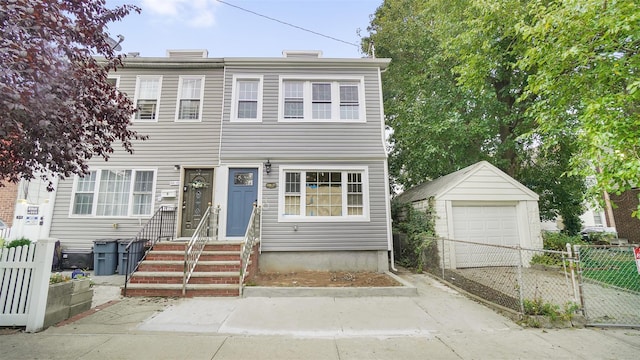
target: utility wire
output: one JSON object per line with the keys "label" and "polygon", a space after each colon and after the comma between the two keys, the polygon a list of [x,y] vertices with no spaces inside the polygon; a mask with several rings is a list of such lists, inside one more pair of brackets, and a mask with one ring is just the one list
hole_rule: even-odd
{"label": "utility wire", "polygon": [[227,5],[252,14],[261,17],[301,30],[307,32],[336,41],[351,45],[359,48],[360,45],[340,39],[327,35],[311,30],[289,23],[281,20],[264,15],[241,7],[221,0],[215,0],[222,4]]}

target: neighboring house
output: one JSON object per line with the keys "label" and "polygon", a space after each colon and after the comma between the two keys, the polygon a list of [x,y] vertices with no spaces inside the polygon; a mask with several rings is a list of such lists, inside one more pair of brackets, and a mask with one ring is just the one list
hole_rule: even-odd
{"label": "neighboring house", "polygon": [[613,204],[612,208],[613,220],[607,218],[607,222],[615,225],[617,236],[622,239],[627,239],[628,243],[640,244],[640,221],[637,217],[633,217],[632,213],[638,209],[638,197],[640,194],[640,189],[634,188],[619,195],[611,194],[609,196]]}
{"label": "neighboring house", "polygon": [[6,227],[11,227],[13,222],[15,207],[18,195],[18,184],[7,182],[3,182],[4,187],[0,187],[0,220],[4,223]]}
{"label": "neighboring house", "polygon": [[[458,171],[414,187],[397,196],[397,201],[404,203],[411,203],[413,207],[420,210],[425,209],[432,203],[436,214],[435,227],[437,236],[447,239],[462,240],[494,245],[520,246],[524,248],[543,249],[538,202],[538,195],[488,162],[482,161]],[[513,265],[494,262],[504,261],[491,256],[491,248],[459,243],[444,249],[444,260],[446,268],[463,268],[467,267]]]}
{"label": "neighboring house", "polygon": [[90,247],[96,239],[132,238],[162,204],[177,207],[177,238],[191,237],[207,204],[220,207],[219,240],[242,240],[254,202],[262,207],[261,268],[269,270],[315,269],[388,270],[391,239],[388,182],[380,72],[389,64],[389,59],[322,59],[319,52],[284,52],[283,58],[208,58],[206,51],[169,51],[166,58],[127,58],[124,67],[110,76],[120,91],[129,95],[139,109],[132,119],[132,129],[150,137],[145,141],[135,141],[133,156],[118,148],[108,161],[91,160],[89,176],[59,182],[56,194],[50,236],[61,240],[63,247]]}

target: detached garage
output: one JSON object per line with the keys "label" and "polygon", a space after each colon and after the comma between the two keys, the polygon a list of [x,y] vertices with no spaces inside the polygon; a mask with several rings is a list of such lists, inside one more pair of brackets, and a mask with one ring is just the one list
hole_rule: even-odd
{"label": "detached garage", "polygon": [[[520,246],[524,248],[543,249],[538,203],[538,195],[485,160],[458,171],[410,189],[398,196],[397,200],[404,203],[411,203],[416,209],[427,209],[430,200],[433,204],[437,215],[435,227],[438,236],[446,239],[461,240],[491,245]],[[461,268],[487,266],[505,266],[516,265],[519,260],[515,251],[512,258],[506,256],[494,256],[493,252],[501,251],[495,248],[462,243],[445,242],[444,259],[446,268]]]}

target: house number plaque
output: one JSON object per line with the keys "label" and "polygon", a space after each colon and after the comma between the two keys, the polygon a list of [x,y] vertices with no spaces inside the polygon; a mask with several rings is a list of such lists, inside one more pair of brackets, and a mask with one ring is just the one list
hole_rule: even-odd
{"label": "house number plaque", "polygon": [[274,182],[267,182],[269,183],[265,183],[265,187],[268,189],[275,189],[277,186],[278,185]]}

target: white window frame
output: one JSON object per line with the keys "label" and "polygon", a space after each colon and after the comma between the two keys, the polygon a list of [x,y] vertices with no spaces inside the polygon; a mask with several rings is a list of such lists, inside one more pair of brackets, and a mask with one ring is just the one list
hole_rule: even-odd
{"label": "white window frame", "polygon": [[115,75],[109,74],[107,77],[107,79],[115,79],[115,85],[116,89],[119,89],[120,85],[120,75]]}
{"label": "white window frame", "polygon": [[[279,79],[278,122],[309,123],[362,123],[366,122],[365,85],[363,76],[346,76],[342,75],[330,76],[304,76],[282,75]],[[303,118],[285,118],[284,109],[284,81],[300,81],[304,83],[304,88],[303,105],[304,109]],[[312,83],[331,83],[331,119],[313,119],[312,110]],[[340,119],[340,84],[349,83],[358,85],[358,119]]]}
{"label": "white window frame", "polygon": [[142,79],[158,79],[158,90],[157,97],[154,99],[149,98],[149,100],[156,100],[156,108],[155,115],[153,119],[138,119],[138,112],[134,113],[132,118],[132,122],[158,122],[159,115],[160,109],[160,104],[162,88],[163,75],[138,75],[136,78],[136,83],[134,101],[134,105],[137,109],[138,104],[138,100],[142,100],[139,98],[140,92],[140,83]]}
{"label": "white window frame", "polygon": [[[234,74],[232,78],[232,90],[231,105],[230,122],[262,122],[263,106],[263,85],[264,81],[262,75],[248,74]],[[257,117],[253,119],[251,118],[238,118],[237,114],[239,98],[239,89],[238,82],[241,81],[258,81],[257,108]]]}
{"label": "white window frame", "polygon": [[[205,75],[186,75],[182,76],[179,76],[178,92],[177,96],[175,118],[175,122],[201,122],[203,118],[203,113],[202,115],[204,100]],[[183,80],[200,80],[200,95],[197,100],[199,100],[198,117],[195,119],[186,119],[180,118],[180,108],[181,100],[196,100],[195,98],[183,98],[182,94],[183,88]]]}
{"label": "white window frame", "polygon": [[[370,212],[369,175],[367,166],[322,166],[324,165],[310,166],[282,165],[279,168],[278,218],[278,222],[370,222]],[[343,172],[341,179],[342,183],[342,216],[306,216],[306,175],[306,171],[319,172]],[[285,215],[286,178],[284,174],[288,172],[301,172],[300,181],[300,215]],[[362,196],[363,200],[362,209],[363,215],[348,215],[348,198],[347,173],[362,173]]]}
{"label": "white window frame", "polygon": [[[74,214],[75,196],[77,192],[77,188],[80,177],[76,175],[74,179],[70,203],[69,214],[69,218],[98,218],[102,219],[113,218],[149,218],[153,216],[155,205],[155,198],[157,182],[157,169],[151,168],[137,168],[133,169],[127,168],[96,168],[90,170],[96,172],[95,184],[93,191],[93,200],[91,212],[90,214]],[[127,215],[120,216],[106,215],[97,215],[98,202],[100,191],[100,184],[102,173],[102,171],[127,171],[127,170],[131,171],[131,180],[128,197],[127,210]],[[133,212],[134,187],[136,172],[149,171],[153,172],[153,182],[152,189],[150,192],[151,196],[150,213],[141,215],[134,215]],[[84,193],[89,193],[85,191]]]}

